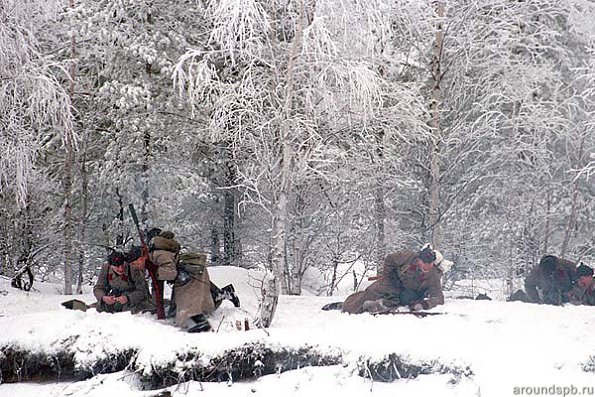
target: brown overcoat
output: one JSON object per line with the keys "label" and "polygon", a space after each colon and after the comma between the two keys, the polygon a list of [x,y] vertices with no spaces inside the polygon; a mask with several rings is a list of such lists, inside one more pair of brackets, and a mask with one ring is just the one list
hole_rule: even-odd
{"label": "brown overcoat", "polygon": [[174,298],[177,306],[176,317],[176,323],[180,328],[187,328],[187,320],[191,317],[198,314],[207,314],[215,311],[215,305],[210,290],[210,279],[206,265],[206,254],[180,254],[179,267],[188,274],[190,281],[185,284],[181,285],[178,280],[174,285]]}
{"label": "brown overcoat", "polygon": [[410,251],[400,251],[389,255],[385,258],[383,269],[378,279],[364,290],[351,295],[343,302],[342,311],[354,314],[365,312],[364,303],[368,301],[374,301],[380,299],[388,300],[392,306],[407,305],[416,301],[424,301],[425,308],[431,308],[444,303],[444,297],[442,292],[441,281],[442,272],[434,266],[427,273],[423,273],[416,265],[417,253]]}
{"label": "brown overcoat", "polygon": [[[134,314],[150,308],[148,287],[146,281],[142,272],[127,265],[125,271],[120,275],[113,271],[109,264],[104,264],[101,268],[98,278],[93,290],[95,296],[97,300],[97,312],[113,312],[130,311]],[[113,305],[107,305],[101,300],[106,294],[117,295],[125,295],[129,301],[124,305],[117,304]]]}

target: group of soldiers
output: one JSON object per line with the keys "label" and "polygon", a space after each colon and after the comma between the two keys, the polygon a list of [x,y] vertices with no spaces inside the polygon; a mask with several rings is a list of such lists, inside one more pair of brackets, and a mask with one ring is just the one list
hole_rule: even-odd
{"label": "group of soldiers", "polygon": [[[235,307],[240,307],[240,302],[232,283],[220,289],[211,281],[207,270],[206,253],[180,253],[181,248],[173,232],[153,228],[146,233],[148,250],[148,256],[143,254],[142,247],[134,246],[127,252],[114,251],[108,255],[107,262],[102,266],[93,291],[97,301],[96,308],[98,312],[107,312],[112,313],[126,311],[134,313],[155,312],[157,303],[162,302],[165,283],[172,284],[172,292],[167,311],[167,317],[175,317],[175,325],[189,332],[202,332],[212,330],[208,320],[208,315],[218,308],[224,300],[230,300]],[[146,270],[155,274],[157,283],[150,290],[145,275]]]}
{"label": "group of soldiers", "polygon": [[527,276],[524,283],[525,291],[518,290],[510,297],[509,301],[519,301],[544,304],[561,305],[568,303],[580,305],[595,305],[595,283],[593,268],[582,263],[577,266],[575,262],[552,255],[543,256],[539,263]]}
{"label": "group of soldiers", "polygon": [[[428,244],[418,251],[398,251],[387,256],[376,280],[364,290],[351,294],[342,302],[336,302],[324,306],[322,310],[341,310],[348,313],[355,314],[367,312],[372,313],[389,313],[401,307],[408,307],[410,311],[417,312],[430,309],[445,302],[441,282],[443,274],[452,266],[452,262],[446,261],[441,253]],[[522,301],[532,303],[560,305],[567,303],[582,305],[595,305],[595,283],[593,268],[583,264],[577,266],[574,262],[551,255],[546,255],[540,261],[539,265],[532,270],[525,280],[525,291],[518,290],[508,301]]]}
{"label": "group of soldiers", "polygon": [[[232,284],[220,289],[211,282],[206,266],[206,254],[180,253],[180,246],[173,233],[154,228],[147,233],[149,252],[148,257],[142,253],[141,247],[134,246],[126,253],[115,251],[108,256],[108,263],[102,266],[94,291],[97,301],[96,310],[107,312],[130,311],[134,313],[153,311],[166,282],[173,285],[168,311],[168,317],[175,317],[176,325],[190,332],[202,332],[211,330],[207,317],[227,298],[237,307],[241,306]],[[350,295],[342,302],[337,302],[324,306],[324,310],[339,309],[350,314],[388,312],[404,306],[415,312],[423,311],[445,303],[441,282],[443,274],[454,264],[444,259],[442,254],[428,244],[418,251],[398,251],[387,256],[375,281],[364,290]],[[586,305],[595,305],[595,283],[593,268],[551,255],[545,255],[525,279],[525,291],[518,290],[508,301],[561,305],[567,303]],[[147,268],[157,276],[157,287],[149,291],[145,275]]]}

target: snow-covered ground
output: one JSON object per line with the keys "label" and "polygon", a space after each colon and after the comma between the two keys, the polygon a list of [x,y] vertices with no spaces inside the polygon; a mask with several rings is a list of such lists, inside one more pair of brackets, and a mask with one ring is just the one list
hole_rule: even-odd
{"label": "snow-covered ground", "polygon": [[[149,367],[174,360],[177,353],[195,349],[203,353],[205,358],[221,355],[227,350],[250,342],[262,342],[272,346],[298,347],[309,346],[330,354],[340,352],[344,357],[342,365],[303,368],[274,375],[268,375],[251,382],[220,383],[188,382],[167,389],[175,396],[257,396],[262,397],[331,395],[354,396],[504,396],[537,394],[534,390],[518,389],[524,387],[575,387],[579,394],[595,393],[595,373],[583,371],[583,366],[595,352],[595,307],[573,306],[558,307],[506,302],[447,299],[446,305],[433,309],[446,314],[422,318],[406,315],[371,316],[320,311],[322,304],[342,299],[336,297],[282,296],[275,319],[268,330],[236,331],[235,324],[256,311],[258,294],[250,285],[257,285],[258,274],[235,268],[210,268],[211,277],[220,287],[232,281],[241,298],[243,310],[236,310],[227,301],[210,320],[218,332],[199,334],[182,333],[167,321],[158,321],[149,315],[110,314],[66,310],[59,305],[67,298],[58,294],[57,286],[35,284],[36,290],[28,293],[11,288],[6,280],[0,280],[0,346],[17,345],[34,350],[52,351],[75,335],[81,335],[74,341],[78,363],[90,362],[111,352],[133,347],[139,351],[137,365]],[[40,384],[30,383],[0,384],[0,397],[59,396],[87,397],[108,395],[137,397],[157,395],[159,391],[141,391],[137,374],[121,372],[96,376],[85,381]],[[454,382],[450,374],[421,375],[415,379],[381,383],[358,375],[356,364],[362,358],[381,359],[394,352],[411,363],[437,362],[450,367],[469,368],[472,374]],[[76,297],[89,303],[94,301],[91,293]]]}

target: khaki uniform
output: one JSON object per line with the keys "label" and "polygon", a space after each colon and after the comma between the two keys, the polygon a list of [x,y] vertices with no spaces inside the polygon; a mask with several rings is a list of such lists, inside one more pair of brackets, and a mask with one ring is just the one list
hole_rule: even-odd
{"label": "khaki uniform", "polygon": [[178,265],[182,272],[187,273],[188,281],[182,284],[178,278],[174,284],[174,297],[177,309],[176,314],[176,324],[182,328],[187,328],[187,320],[191,317],[200,314],[207,314],[215,311],[215,305],[210,290],[210,280],[206,265],[206,254],[199,254],[189,253],[180,255]]}
{"label": "khaki uniform", "polygon": [[[129,311],[136,313],[150,309],[148,287],[146,281],[142,272],[126,265],[124,273],[120,275],[113,271],[110,265],[104,264],[101,269],[97,282],[93,290],[97,303],[96,307],[98,312],[116,312]],[[112,295],[117,296],[124,295],[128,298],[128,302],[124,305],[117,303],[110,305],[105,304],[101,299],[106,295]]]}
{"label": "khaki uniform", "polygon": [[426,309],[431,308],[444,303],[441,281],[442,272],[434,266],[427,273],[423,273],[416,265],[417,253],[410,251],[401,251],[388,255],[385,259],[383,269],[378,280],[373,283],[364,290],[351,295],[343,302],[342,311],[354,314],[365,312],[365,302],[383,299],[392,306],[408,305],[414,302],[423,301]]}

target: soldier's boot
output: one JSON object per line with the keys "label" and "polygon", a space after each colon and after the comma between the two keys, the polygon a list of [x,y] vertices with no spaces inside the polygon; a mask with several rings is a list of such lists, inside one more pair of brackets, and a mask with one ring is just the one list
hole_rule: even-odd
{"label": "soldier's boot", "polygon": [[230,300],[234,306],[235,307],[240,307],[240,302],[239,298],[235,292],[235,290],[232,284],[229,284],[221,289],[220,296],[221,294],[221,300]]}
{"label": "soldier's boot", "polygon": [[175,303],[172,299],[169,304],[166,313],[166,318],[172,318],[176,316],[177,308]]}
{"label": "soldier's boot", "polygon": [[207,319],[206,315],[202,314],[199,314],[191,317],[187,320],[188,330],[187,332],[192,333],[206,332],[212,329],[210,324]]}
{"label": "soldier's boot", "polygon": [[327,311],[332,310],[342,310],[342,306],[343,302],[335,302],[324,305],[321,309]]}

